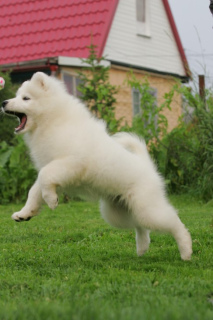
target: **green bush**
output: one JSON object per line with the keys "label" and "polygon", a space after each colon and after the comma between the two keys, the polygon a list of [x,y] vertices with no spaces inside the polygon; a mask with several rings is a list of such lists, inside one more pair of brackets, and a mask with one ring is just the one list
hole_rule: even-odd
{"label": "green bush", "polygon": [[17,136],[17,146],[11,146],[4,141],[0,143],[0,203],[4,204],[12,202],[20,202],[25,201],[28,192],[36,177],[36,173],[34,168],[29,159],[28,152],[24,142],[21,136]]}
{"label": "green bush", "polygon": [[[14,117],[10,117],[1,112],[0,121],[1,121],[0,128],[0,204],[4,204],[12,202],[20,202],[26,200],[27,193],[35,178],[36,173],[29,159],[28,152],[23,140],[22,137],[14,135],[14,129],[17,125],[17,119]],[[0,72],[0,76],[5,79],[5,88],[0,91],[0,104],[1,106],[3,101],[14,97],[17,90],[17,85],[12,84],[11,79],[9,73],[4,73]]]}
{"label": "green bush", "polygon": [[[15,144],[14,137],[14,129],[17,125],[17,121],[14,117],[9,117],[1,113],[0,116],[0,144],[2,141],[6,141],[11,145]],[[0,108],[1,106],[3,101],[14,97],[17,89],[17,85],[12,84],[11,80],[10,75],[9,73],[4,73],[0,72],[0,76],[4,78],[5,80],[5,88],[2,90],[0,90]]]}
{"label": "green bush", "polygon": [[197,155],[197,160],[201,165],[201,169],[200,173],[197,178],[197,182],[195,188],[196,192],[206,201],[213,199],[213,94],[211,90],[205,90],[205,100],[201,99],[198,94],[194,96],[193,94],[185,89],[184,91],[186,100],[188,104],[194,107],[194,112],[192,122],[192,124],[194,127],[195,134],[199,142],[199,151]]}
{"label": "green bush", "polygon": [[206,100],[202,100],[198,94],[191,91],[186,87],[181,87],[180,94],[181,92],[188,110],[189,106],[194,111],[191,111],[190,119],[187,124],[181,117],[180,119],[179,126],[163,137],[162,141],[156,145],[152,145],[151,152],[157,163],[160,171],[166,179],[169,191],[174,193],[187,192],[191,192],[205,201],[210,201],[213,197],[213,120],[213,104],[212,93],[206,89]]}
{"label": "green bush", "polygon": [[[156,163],[160,172],[165,178],[169,192],[174,193],[190,192],[204,200],[209,202],[213,197],[213,103],[213,93],[207,89],[205,92],[205,99],[201,98],[198,93],[185,86],[181,86],[179,83],[175,84],[171,91],[165,94],[163,103],[159,106],[157,105],[156,98],[152,95],[150,86],[148,80],[142,81],[138,81],[133,74],[130,74],[127,81],[128,84],[139,92],[141,97],[140,104],[141,111],[133,120],[133,124],[130,130],[143,137],[148,145],[150,152]],[[161,112],[166,108],[171,109],[171,104],[175,92],[181,94],[183,98],[185,109],[184,115],[180,117],[178,126],[168,133],[167,130],[167,119]],[[188,118],[187,122],[184,118]]]}
{"label": "green bush", "polygon": [[189,187],[194,185],[197,183],[197,179],[202,169],[202,164],[199,157],[199,152],[200,144],[196,135],[189,127],[182,122],[178,127],[174,129],[163,138],[161,142],[156,147],[153,143],[151,150],[152,155],[156,161],[159,169],[162,174],[165,178],[168,186],[168,191],[172,193],[181,193],[185,191],[189,191]]}

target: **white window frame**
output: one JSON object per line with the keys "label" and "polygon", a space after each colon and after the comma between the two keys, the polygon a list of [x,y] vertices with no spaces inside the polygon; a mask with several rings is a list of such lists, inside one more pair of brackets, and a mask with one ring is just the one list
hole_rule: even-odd
{"label": "white window frame", "polygon": [[[151,28],[150,9],[150,0],[135,0],[136,16],[136,31],[139,36],[151,37]],[[145,12],[140,15],[138,12],[139,8],[144,8],[145,6]]]}

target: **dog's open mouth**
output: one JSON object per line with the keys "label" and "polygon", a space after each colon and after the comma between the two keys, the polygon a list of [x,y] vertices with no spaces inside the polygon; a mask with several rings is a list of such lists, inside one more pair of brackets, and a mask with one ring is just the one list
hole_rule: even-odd
{"label": "dog's open mouth", "polygon": [[26,114],[12,111],[7,110],[6,112],[5,110],[5,113],[10,115],[13,116],[17,117],[19,121],[19,126],[15,128],[15,132],[17,133],[23,130],[24,129],[27,122],[27,118]]}

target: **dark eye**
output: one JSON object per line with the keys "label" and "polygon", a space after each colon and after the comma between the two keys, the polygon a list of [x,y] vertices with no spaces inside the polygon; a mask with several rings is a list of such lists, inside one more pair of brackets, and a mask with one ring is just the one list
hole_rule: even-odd
{"label": "dark eye", "polygon": [[26,100],[30,100],[30,98],[26,96],[22,98],[24,99],[22,100],[28,101]]}

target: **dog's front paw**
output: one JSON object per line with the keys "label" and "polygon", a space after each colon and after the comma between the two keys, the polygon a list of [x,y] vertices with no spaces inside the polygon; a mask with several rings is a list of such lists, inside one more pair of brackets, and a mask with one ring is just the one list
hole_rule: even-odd
{"label": "dog's front paw", "polygon": [[12,219],[16,221],[16,222],[29,221],[32,217],[32,216],[24,214],[20,211],[21,212],[16,212],[12,215]]}
{"label": "dog's front paw", "polygon": [[36,209],[30,209],[30,208],[26,206],[27,207],[22,208],[22,210],[18,212],[16,212],[12,215],[12,219],[16,221],[17,222],[28,221],[33,217],[39,214],[39,211]]}
{"label": "dog's front paw", "polygon": [[42,193],[42,196],[44,200],[50,209],[54,210],[58,205],[58,197],[56,193]]}

